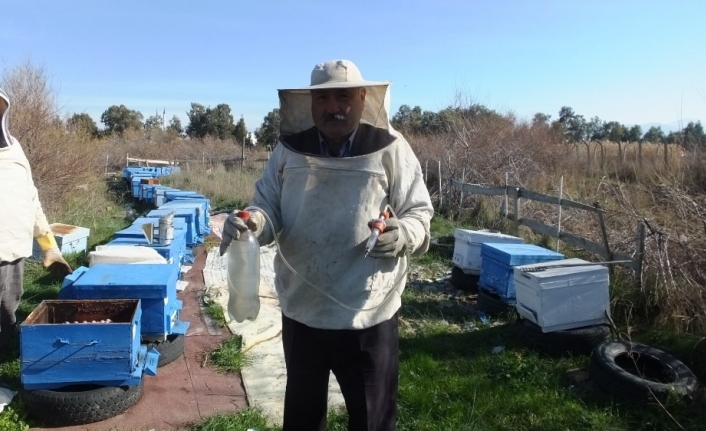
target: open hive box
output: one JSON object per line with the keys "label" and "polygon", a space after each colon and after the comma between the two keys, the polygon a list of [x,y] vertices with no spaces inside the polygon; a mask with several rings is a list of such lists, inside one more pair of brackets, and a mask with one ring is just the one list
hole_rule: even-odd
{"label": "open hive box", "polygon": [[20,326],[20,373],[23,386],[27,390],[59,388],[70,384],[87,383],[109,386],[131,386],[139,383],[144,370],[154,375],[159,354],[155,352],[148,353],[146,347],[140,345],[140,327],[141,313],[140,300],[131,299],[123,300],[46,300],[41,302]]}

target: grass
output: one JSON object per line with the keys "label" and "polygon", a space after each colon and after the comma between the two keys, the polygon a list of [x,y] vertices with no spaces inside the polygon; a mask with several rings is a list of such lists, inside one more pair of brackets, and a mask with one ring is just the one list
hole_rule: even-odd
{"label": "grass", "polygon": [[[634,403],[614,398],[595,387],[590,380],[572,380],[571,373],[586,370],[590,358],[582,356],[556,358],[537,352],[518,335],[515,322],[500,320],[481,321],[467,304],[456,303],[447,295],[419,287],[417,283],[410,283],[403,296],[403,306],[400,312],[400,369],[398,415],[398,429],[402,431],[455,430],[700,430],[706,422],[706,409],[692,401],[671,399],[665,405]],[[631,335],[634,339],[668,351],[687,363],[702,379],[706,370],[706,345],[703,335],[653,329],[646,321],[628,278],[619,273],[613,281],[614,315],[622,331]],[[432,221],[433,243],[428,253],[411,261],[412,277],[435,280],[445,276],[451,268],[451,242],[439,240],[451,236],[456,227],[476,229],[495,226],[484,208],[478,208],[477,218],[469,217],[460,223],[437,216]],[[89,248],[107,241],[114,232],[128,225],[124,208],[119,205],[107,205],[95,214],[82,214],[77,209],[87,203],[77,198],[76,210],[52,218],[64,222],[90,227]],[[43,300],[55,298],[60,286],[37,262],[27,261],[23,302],[17,314],[20,321]],[[282,429],[270,424],[257,409],[247,409],[233,414],[219,414],[189,426],[189,430],[242,430],[277,431]],[[225,373],[240,372],[248,363],[247,354],[242,353],[240,337],[232,337],[208,354],[208,365]],[[0,429],[25,430],[31,425],[20,399],[16,398],[0,415]],[[16,351],[11,351],[8,359],[0,363],[0,380],[13,388],[19,387],[19,362]],[[333,431],[346,430],[347,417],[345,411],[331,411],[327,428]],[[205,312],[219,324],[226,325],[222,307],[210,303]],[[85,264],[88,256],[84,253],[67,257],[74,267]],[[531,238],[540,243],[543,238]]]}
{"label": "grass", "polygon": [[221,327],[226,327],[227,323],[225,318],[225,314],[223,308],[217,302],[208,301],[204,307],[204,311],[209,318],[210,318]]}
{"label": "grass", "polygon": [[193,190],[205,195],[211,199],[212,210],[242,208],[251,202],[254,192],[254,183],[260,175],[260,170],[256,169],[234,170],[228,170],[222,165],[211,166],[205,165],[196,165],[188,170],[183,170],[179,173],[165,177],[160,183],[183,190]]}
{"label": "grass", "polygon": [[207,362],[217,370],[223,373],[240,373],[244,367],[251,363],[247,356],[242,350],[242,337],[235,335],[230,338],[219,345],[219,347],[209,353]]}

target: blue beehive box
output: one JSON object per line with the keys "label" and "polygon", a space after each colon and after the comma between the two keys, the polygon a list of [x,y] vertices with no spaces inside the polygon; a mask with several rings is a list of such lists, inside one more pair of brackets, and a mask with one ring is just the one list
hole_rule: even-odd
{"label": "blue beehive box", "polygon": [[149,247],[154,249],[169,262],[178,266],[185,262],[187,244],[186,237],[186,230],[174,230],[174,238],[171,244],[167,245],[158,244],[158,243],[149,244],[147,240],[144,236],[142,238],[136,237],[122,237],[116,238],[106,244],[106,246],[119,245],[132,245]]}
{"label": "blue beehive box", "polygon": [[511,301],[516,299],[516,291],[514,281],[514,267],[523,265],[560,260],[564,259],[564,255],[532,244],[492,243],[482,243],[481,248],[481,272],[479,282],[479,286],[496,294],[502,299]]}
{"label": "blue beehive box", "polygon": [[139,383],[143,373],[155,376],[159,354],[154,348],[148,352],[146,346],[141,346],[140,333],[142,312],[139,299],[112,299],[108,300],[44,300],[36,307],[20,326],[20,373],[22,385],[28,390],[53,389],[76,384],[96,384],[106,386],[131,386]]}
{"label": "blue beehive box", "polygon": [[[133,221],[132,225],[126,228],[116,232],[113,236],[114,239],[123,238],[146,238],[142,226],[142,225],[149,223],[153,225],[153,229],[157,230],[159,223],[159,219],[150,217],[139,217]],[[187,227],[187,223],[185,219],[175,217],[173,220],[173,225],[175,230],[181,230],[186,232]],[[156,231],[154,238],[157,238]]]}
{"label": "blue beehive box", "polygon": [[190,323],[179,321],[179,312],[182,308],[182,302],[177,299],[176,284],[180,273],[179,268],[174,265],[154,264],[96,264],[71,281],[62,285],[62,290],[69,289],[76,299],[108,299],[119,298],[140,299],[142,315],[141,320],[141,333],[143,337],[154,338],[164,338],[171,333],[184,334]]}
{"label": "blue beehive box", "polygon": [[159,184],[140,184],[140,201],[152,203],[155,191],[155,189]]}
{"label": "blue beehive box", "polygon": [[195,191],[186,190],[171,190],[173,191],[168,191],[165,195],[167,202],[180,199],[206,199],[205,196]]}
{"label": "blue beehive box", "polygon": [[128,166],[130,167],[125,167],[123,170],[123,178],[127,180],[131,178],[133,175],[146,174],[150,174],[149,170],[147,170],[147,168],[139,166]]}
{"label": "blue beehive box", "polygon": [[145,174],[141,173],[139,174],[135,174],[130,177],[131,191],[133,198],[139,199],[140,195],[141,180],[144,178],[154,178],[149,174]]}
{"label": "blue beehive box", "polygon": [[192,207],[190,208],[160,208],[151,211],[145,216],[149,218],[159,218],[167,215],[173,212],[174,214],[174,218],[183,218],[186,222],[186,227],[185,238],[187,246],[192,246],[197,244],[198,230],[196,224],[197,219],[196,215],[197,209]]}
{"label": "blue beehive box", "polygon": [[161,206],[160,209],[194,208],[196,209],[196,220],[195,224],[197,229],[196,234],[202,238],[210,232],[209,225],[208,227],[209,217],[210,203],[208,199],[180,199],[176,200],[170,201]]}
{"label": "blue beehive box", "polygon": [[165,195],[166,191],[179,190],[174,188],[166,186],[160,185],[154,188],[154,193],[152,202],[155,207],[159,208],[167,202]]}

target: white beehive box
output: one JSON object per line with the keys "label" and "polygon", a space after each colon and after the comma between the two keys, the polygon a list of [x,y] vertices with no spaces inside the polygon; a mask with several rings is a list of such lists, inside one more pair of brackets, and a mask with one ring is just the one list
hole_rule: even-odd
{"label": "white beehive box", "polygon": [[[514,280],[516,292],[516,309],[521,316],[539,325],[543,332],[550,332],[608,323],[608,316],[610,312],[609,283],[609,274],[607,266],[593,265],[551,268],[552,265],[590,263],[584,260],[575,258],[514,267]],[[547,267],[546,270],[535,272],[524,272],[522,268]]]}
{"label": "white beehive box", "polygon": [[479,275],[481,270],[481,243],[514,243],[521,244],[525,241],[521,238],[487,230],[476,231],[457,228],[454,232],[455,243],[452,261],[454,265],[462,269],[465,273]]}
{"label": "white beehive box", "polygon": [[[58,246],[63,255],[86,251],[90,229],[83,227],[76,226],[60,223],[51,223],[50,227],[53,233]],[[33,241],[33,252],[32,257],[36,260],[42,260],[42,250],[36,240]]]}

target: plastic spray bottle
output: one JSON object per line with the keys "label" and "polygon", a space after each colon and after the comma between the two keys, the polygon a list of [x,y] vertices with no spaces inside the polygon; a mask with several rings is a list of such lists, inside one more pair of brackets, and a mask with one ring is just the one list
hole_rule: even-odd
{"label": "plastic spray bottle", "polygon": [[[259,312],[260,306],[259,296],[260,268],[260,247],[256,236],[253,231],[247,230],[241,234],[238,240],[232,241],[228,249],[227,272],[228,289],[229,293],[228,308],[229,317],[239,323],[246,319],[254,321]],[[249,218],[249,211],[241,211],[236,215],[245,221]]]}

